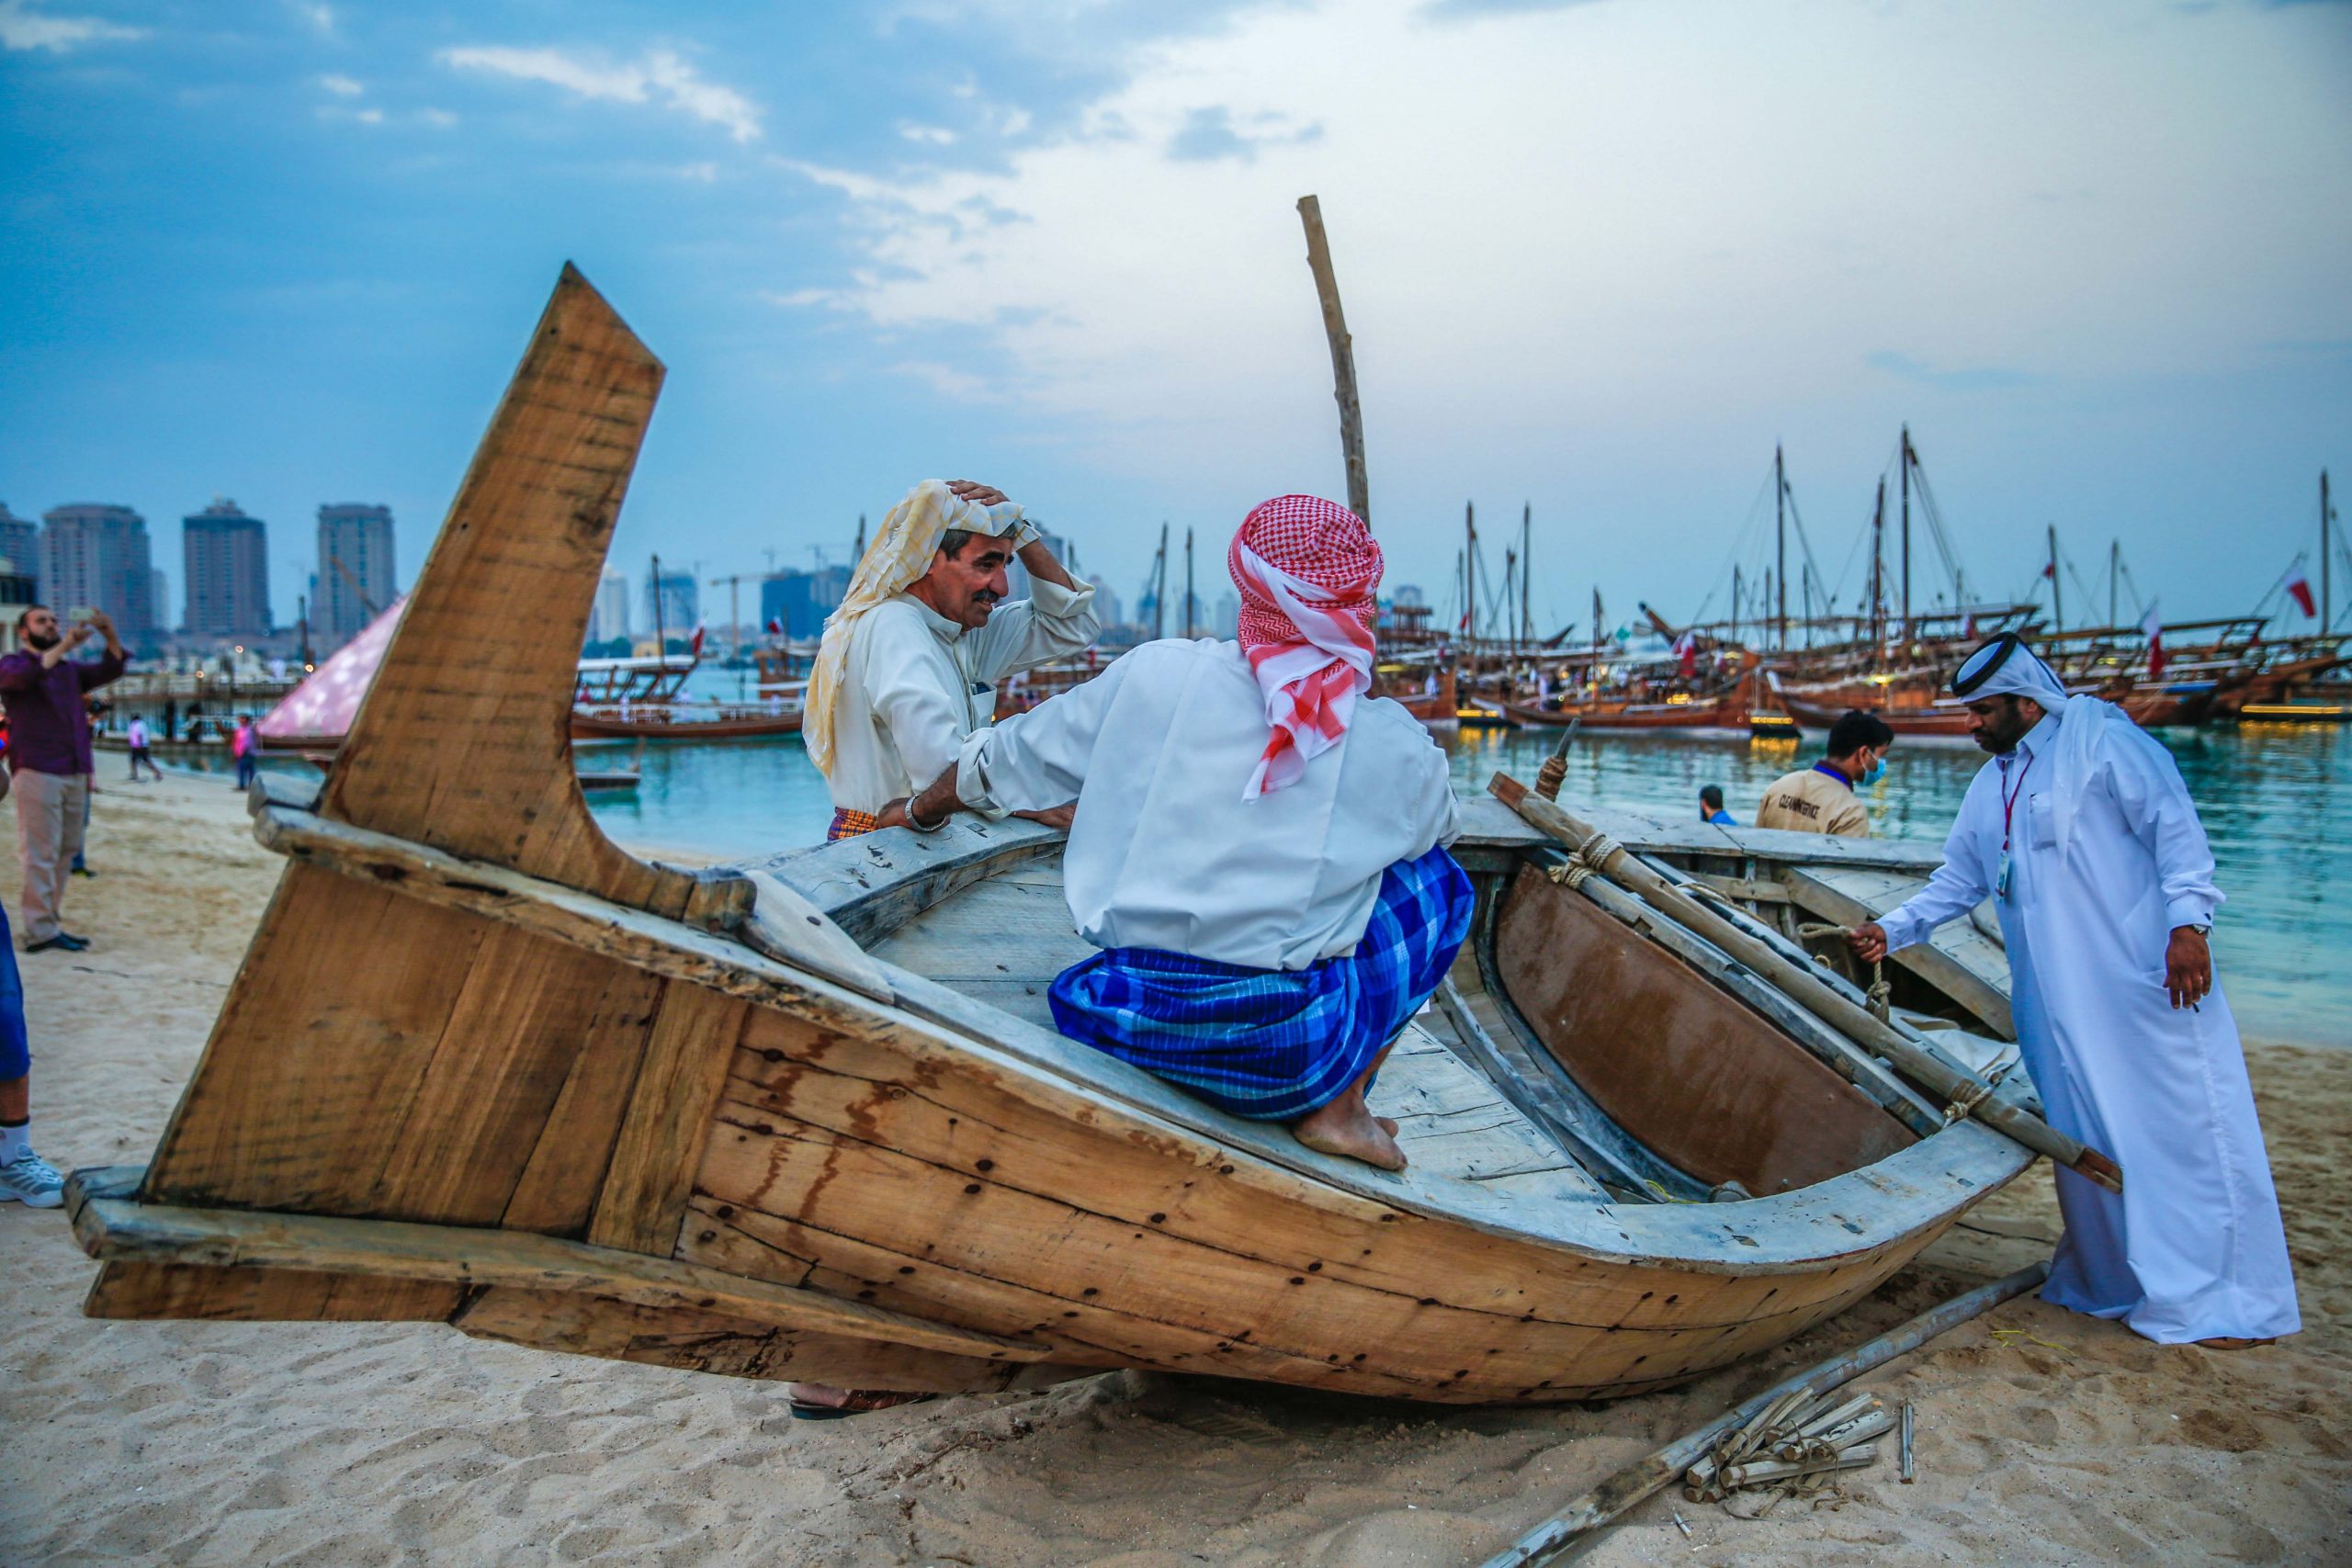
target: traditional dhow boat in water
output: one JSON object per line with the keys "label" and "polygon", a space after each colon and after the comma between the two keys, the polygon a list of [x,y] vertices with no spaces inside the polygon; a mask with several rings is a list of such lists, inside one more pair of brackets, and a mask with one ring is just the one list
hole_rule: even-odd
{"label": "traditional dhow boat in water", "polygon": [[1312,1153],[1280,1127],[1238,1120],[1053,1031],[1045,996],[1053,974],[1083,953],[1059,888],[1060,835],[1027,822],[958,824],[928,838],[896,829],[741,867],[692,872],[636,860],[602,836],[566,763],[573,660],[662,367],[569,267],[444,525],[323,793],[266,775],[254,798],[258,835],[289,862],[180,1103],[148,1166],[76,1172],[68,1201],[82,1243],[104,1262],[85,1310],[105,1318],[432,1321],[521,1345],[735,1375],[910,1390],[1003,1390],[1132,1367],[1447,1403],[1564,1401],[1666,1386],[1766,1349],[1855,1303],[2026,1166],[2030,1089],[1981,1077],[2008,1027],[2001,952],[1963,923],[1903,957],[1880,1004],[1808,958],[1799,915],[1847,924],[1884,908],[1933,867],[1917,848],[1587,814],[1585,826],[1502,780],[1455,852],[1481,891],[1475,935],[1435,1008],[1406,1030],[1374,1091],[1411,1161],[1398,1175]]}

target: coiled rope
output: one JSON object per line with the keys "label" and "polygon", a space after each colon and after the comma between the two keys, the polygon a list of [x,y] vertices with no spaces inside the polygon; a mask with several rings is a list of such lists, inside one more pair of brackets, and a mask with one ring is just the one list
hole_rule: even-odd
{"label": "coiled rope", "polygon": [[1577,890],[1592,876],[1604,874],[1608,860],[1623,849],[1622,843],[1604,833],[1595,832],[1580,846],[1569,854],[1565,863],[1552,867],[1547,874],[1552,881],[1573,891]]}

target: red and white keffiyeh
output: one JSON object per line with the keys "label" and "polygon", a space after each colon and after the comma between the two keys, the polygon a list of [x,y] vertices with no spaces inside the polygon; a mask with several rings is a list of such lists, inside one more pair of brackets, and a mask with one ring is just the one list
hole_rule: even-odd
{"label": "red and white keffiyeh", "polygon": [[1307,495],[1285,495],[1263,502],[1249,514],[1228,549],[1228,569],[1241,598],[1238,634],[1261,689],[1272,734],[1243,793],[1246,800],[1284,787],[1301,778],[1310,759],[1337,744],[1348,729],[1358,696],[1371,686],[1382,554],[1363,521],[1335,502]]}

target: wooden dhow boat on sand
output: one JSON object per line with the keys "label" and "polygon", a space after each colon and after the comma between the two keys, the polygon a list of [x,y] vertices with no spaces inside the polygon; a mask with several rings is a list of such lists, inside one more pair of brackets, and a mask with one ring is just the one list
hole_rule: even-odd
{"label": "wooden dhow boat on sand", "polygon": [[[1804,957],[1799,914],[1848,922],[1902,896],[1933,863],[1908,847],[1604,817],[1565,855],[1556,807],[1478,800],[1458,854],[1482,892],[1475,936],[1438,1006],[1406,1031],[1374,1094],[1412,1161],[1399,1175],[1308,1152],[1282,1127],[1236,1120],[1051,1029],[1046,984],[1081,952],[1058,887],[1059,835],[1030,823],[960,824],[930,838],[894,830],[742,867],[690,871],[639,861],[606,840],[584,807],[566,754],[574,658],[662,367],[569,267],[459,491],[323,793],[266,776],[254,796],[258,836],[289,862],[176,1111],[147,1167],[77,1171],[68,1189],[77,1235],[103,1263],[85,1309],[100,1318],[430,1321],[521,1345],[741,1376],[928,1391],[1011,1390],[1127,1367],[1448,1403],[1547,1402],[1629,1393],[1681,1382],[1778,1344],[1866,1294],[2032,1158],[1984,1118],[2029,1122],[2030,1089],[1973,1076],[2007,1026],[2001,953],[1963,923],[1893,974],[1878,1044],[1838,1022],[1863,994]],[[1917,1047],[1943,1065],[1926,1075],[1974,1103],[1961,1119],[1883,1065]],[[1636,897],[1701,898],[1738,931],[1717,941]],[[1751,942],[1819,976],[1768,986]]]}

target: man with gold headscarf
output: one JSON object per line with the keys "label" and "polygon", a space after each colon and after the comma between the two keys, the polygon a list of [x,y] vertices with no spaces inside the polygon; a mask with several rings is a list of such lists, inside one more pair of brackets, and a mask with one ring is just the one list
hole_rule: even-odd
{"label": "man with gold headscarf", "polygon": [[[1099,630],[1091,586],[1074,581],[1044,543],[1038,529],[999,490],[965,480],[924,480],[892,510],[860,561],[840,608],[829,616],[808,689],[803,735],[810,756],[828,780],[835,812],[829,840],[882,827],[885,805],[909,796],[954,762],[965,739],[992,720],[997,684],[1007,677],[1091,647]],[[1007,566],[1017,557],[1031,577],[1033,597],[1008,603]]]}

